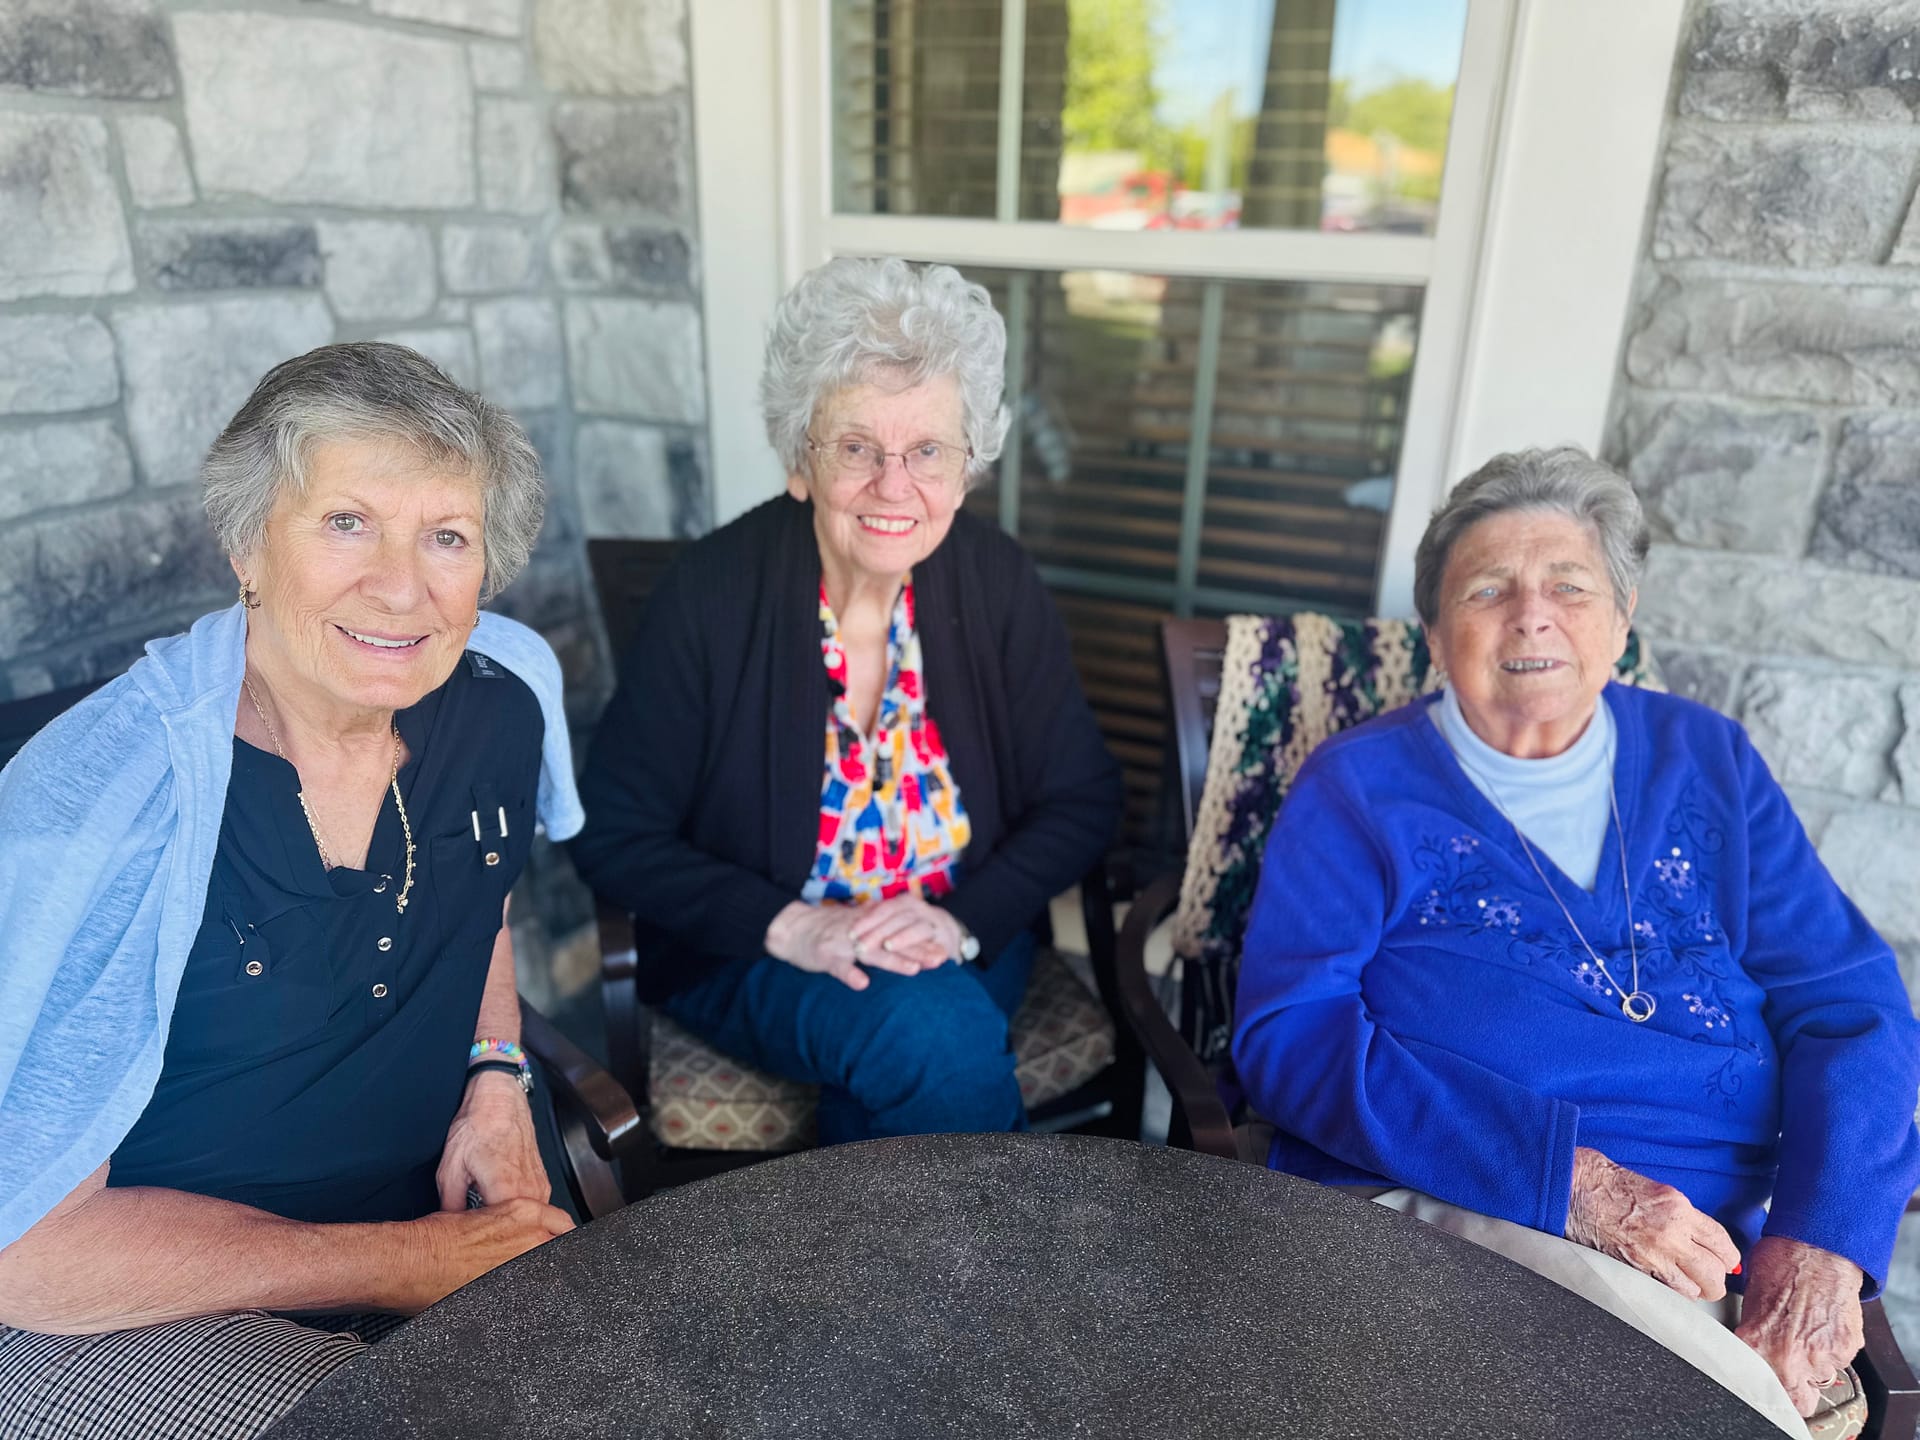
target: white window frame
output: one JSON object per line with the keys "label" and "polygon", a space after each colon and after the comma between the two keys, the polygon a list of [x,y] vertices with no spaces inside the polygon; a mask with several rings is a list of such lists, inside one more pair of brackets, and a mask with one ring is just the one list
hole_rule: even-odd
{"label": "white window frame", "polygon": [[[1211,278],[1422,284],[1426,290],[1401,455],[1377,585],[1376,613],[1411,614],[1412,553],[1427,516],[1452,482],[1499,449],[1570,442],[1597,449],[1603,437],[1686,0],[1638,0],[1626,7],[1575,0],[1470,0],[1437,232],[1427,237],[1264,230],[1120,233],[1038,222],[833,214],[827,0],[701,0],[689,6],[715,517],[721,523],[775,492],[782,479],[764,439],[756,395],[765,325],[780,294],[804,271],[837,253],[893,253],[916,259],[1034,270],[1105,268]],[[1010,0],[1002,70],[1018,67],[1020,0]],[[1017,133],[1017,117],[1003,114],[1003,133]],[[1019,95],[1003,83],[1003,113]]]}

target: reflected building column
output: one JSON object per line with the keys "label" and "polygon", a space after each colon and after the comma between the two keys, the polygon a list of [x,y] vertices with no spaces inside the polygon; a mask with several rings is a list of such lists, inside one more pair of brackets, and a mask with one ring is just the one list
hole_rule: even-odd
{"label": "reflected building column", "polygon": [[1276,0],[1261,109],[1257,118],[1241,222],[1248,227],[1318,229],[1321,222],[1329,108],[1331,99],[1331,60],[1337,0]]}

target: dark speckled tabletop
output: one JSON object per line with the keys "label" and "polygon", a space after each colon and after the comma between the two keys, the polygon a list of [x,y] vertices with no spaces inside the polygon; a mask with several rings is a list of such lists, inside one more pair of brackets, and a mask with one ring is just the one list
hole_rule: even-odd
{"label": "dark speckled tabletop", "polygon": [[981,1135],[888,1140],[807,1152],[664,1193],[539,1248],[456,1293],[326,1380],[270,1434],[276,1440],[400,1437],[751,1437],[784,1440],[848,1440],[852,1437],[1151,1437],[1155,1440],[1561,1437],[1778,1437],[1767,1421],[1680,1360],[1597,1308],[1501,1258],[1384,1208],[1258,1168],[1172,1150],[1073,1136]]}

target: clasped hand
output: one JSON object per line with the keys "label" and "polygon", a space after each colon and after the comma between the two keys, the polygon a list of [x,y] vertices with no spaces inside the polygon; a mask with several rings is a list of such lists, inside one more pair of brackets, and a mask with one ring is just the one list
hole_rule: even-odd
{"label": "clasped hand", "polygon": [[957,957],[963,935],[958,921],[947,912],[914,895],[904,894],[867,906],[817,905],[794,901],[776,917],[767,934],[767,952],[802,969],[829,974],[856,991],[868,988],[867,967],[912,976]]}
{"label": "clasped hand", "polygon": [[[1765,1237],[1754,1246],[1738,1336],[1766,1360],[1802,1416],[1814,1413],[1821,1389],[1851,1362],[1864,1340],[1859,1293],[1863,1274],[1857,1265],[1833,1253],[1784,1237]],[[1740,1255],[1724,1228],[1694,1207],[1682,1192],[1616,1164],[1596,1150],[1577,1148],[1565,1236],[1633,1266],[1689,1299],[1719,1300],[1726,1294],[1725,1277],[1740,1266]]]}
{"label": "clasped hand", "polygon": [[469,1187],[478,1192],[484,1205],[497,1205],[519,1197],[547,1204],[552,1188],[542,1161],[527,1100],[513,1077],[499,1070],[470,1075],[463,1101],[451,1125],[436,1176],[442,1211],[465,1211]]}

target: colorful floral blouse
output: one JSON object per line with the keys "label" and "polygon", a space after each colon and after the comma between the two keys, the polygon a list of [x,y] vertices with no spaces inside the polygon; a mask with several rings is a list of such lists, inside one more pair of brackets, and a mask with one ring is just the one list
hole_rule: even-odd
{"label": "colorful floral blouse", "polygon": [[818,847],[814,869],[802,891],[806,902],[866,903],[908,892],[934,898],[952,890],[957,863],[970,839],[970,825],[935,721],[927,714],[921,649],[916,627],[911,576],[895,602],[888,633],[888,676],[870,740],[860,734],[847,697],[847,661],[823,582],[819,598],[823,660],[836,691],[827,722]]}

